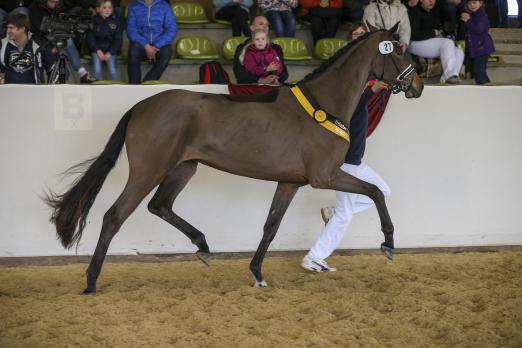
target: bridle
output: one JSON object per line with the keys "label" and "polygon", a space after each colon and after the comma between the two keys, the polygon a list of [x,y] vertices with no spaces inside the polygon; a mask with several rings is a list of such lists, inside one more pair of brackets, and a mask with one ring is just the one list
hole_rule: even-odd
{"label": "bridle", "polygon": [[[396,78],[395,83],[390,87],[393,94],[397,94],[401,92],[406,92],[410,87],[412,82],[412,78],[413,78],[412,74],[415,70],[412,64],[409,64],[405,69],[400,72]],[[386,59],[388,56],[391,60],[397,71],[400,71],[398,65],[392,55],[393,51],[388,54],[380,53],[384,56],[383,71],[379,80],[382,80],[384,76],[386,63]],[[396,40],[391,43],[398,43]]]}

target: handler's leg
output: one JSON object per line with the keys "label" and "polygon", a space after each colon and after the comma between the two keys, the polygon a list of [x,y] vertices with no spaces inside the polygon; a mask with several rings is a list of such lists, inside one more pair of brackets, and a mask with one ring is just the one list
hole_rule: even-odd
{"label": "handler's leg", "polygon": [[[318,272],[322,272],[335,271],[335,268],[330,267],[324,260],[337,248],[341,241],[347,228],[351,222],[354,213],[359,213],[375,205],[372,199],[367,196],[359,194],[336,191],[336,206],[334,214],[327,224],[323,231],[310,251],[303,260],[302,266],[307,269]],[[390,193],[389,187],[380,176],[367,165],[362,163],[358,166],[347,164],[341,165],[341,170],[355,177],[372,184],[376,185],[387,198]]]}

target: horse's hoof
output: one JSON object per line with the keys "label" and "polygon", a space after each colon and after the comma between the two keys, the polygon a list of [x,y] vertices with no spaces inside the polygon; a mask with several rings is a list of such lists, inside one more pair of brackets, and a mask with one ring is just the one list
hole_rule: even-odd
{"label": "horse's hoof", "polygon": [[94,295],[96,294],[96,290],[92,290],[88,288],[86,288],[82,293],[82,295]]}
{"label": "horse's hoof", "polygon": [[198,251],[197,250],[196,254],[200,261],[201,260],[205,265],[209,266],[210,258],[210,253]]}
{"label": "horse's hoof", "polygon": [[385,244],[381,244],[381,250],[384,254],[389,260],[393,260],[394,256],[394,249],[384,245]]}
{"label": "horse's hoof", "polygon": [[268,286],[266,282],[265,280],[264,282],[264,280],[260,282],[256,280],[254,286],[256,288],[266,288]]}

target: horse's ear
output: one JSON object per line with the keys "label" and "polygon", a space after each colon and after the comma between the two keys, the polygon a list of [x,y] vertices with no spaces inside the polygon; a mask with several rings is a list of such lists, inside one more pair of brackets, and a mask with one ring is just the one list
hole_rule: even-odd
{"label": "horse's ear", "polygon": [[367,21],[365,21],[366,26],[369,32],[374,32],[379,30],[379,29],[373,26]]}
{"label": "horse's ear", "polygon": [[398,29],[400,22],[400,21],[396,23],[393,27],[388,30],[388,34],[389,33],[392,35],[396,33]]}

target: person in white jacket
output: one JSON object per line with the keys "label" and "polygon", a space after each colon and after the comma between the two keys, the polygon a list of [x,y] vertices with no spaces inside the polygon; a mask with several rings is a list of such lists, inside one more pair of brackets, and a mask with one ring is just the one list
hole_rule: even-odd
{"label": "person in white jacket", "polygon": [[400,22],[397,32],[400,45],[404,53],[410,41],[411,31],[407,8],[402,4],[400,0],[372,0],[368,6],[364,9],[363,21],[378,29],[383,29],[387,30],[393,27],[398,22]]}

